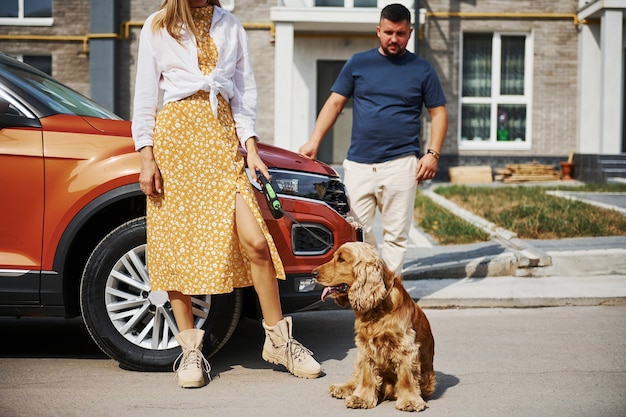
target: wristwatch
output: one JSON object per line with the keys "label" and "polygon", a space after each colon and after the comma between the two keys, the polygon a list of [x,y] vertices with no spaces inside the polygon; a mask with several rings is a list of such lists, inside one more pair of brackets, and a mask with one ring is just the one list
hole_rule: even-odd
{"label": "wristwatch", "polygon": [[436,160],[439,160],[440,154],[440,153],[434,150],[429,148],[426,152],[426,154],[429,154],[435,157]]}

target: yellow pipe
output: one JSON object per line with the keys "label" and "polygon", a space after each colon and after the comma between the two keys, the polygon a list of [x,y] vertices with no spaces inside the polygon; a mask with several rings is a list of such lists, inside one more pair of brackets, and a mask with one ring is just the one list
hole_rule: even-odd
{"label": "yellow pipe", "polygon": [[124,39],[129,39],[130,37],[130,27],[133,26],[139,27],[143,26],[144,22],[145,21],[128,21],[122,23],[121,26],[120,32],[123,33]]}
{"label": "yellow pipe", "polygon": [[[130,26],[143,26],[144,21],[128,21],[121,24],[119,33],[93,33],[85,35],[21,35],[17,34],[13,35],[0,35],[0,41],[5,40],[41,41],[57,41],[74,42],[72,41],[82,42],[82,54],[87,54],[89,51],[88,43],[90,39],[130,39]],[[272,23],[243,23],[244,28],[252,30],[269,30],[273,39],[275,36],[275,25]]]}
{"label": "yellow pipe", "polygon": [[36,41],[75,41],[82,42],[83,46],[82,53],[89,53],[88,43],[90,39],[118,39],[120,38],[119,34],[111,33],[100,33],[98,34],[76,35],[0,35],[0,40],[13,40]]}
{"label": "yellow pipe", "polygon": [[[254,30],[269,30],[273,39],[275,36],[275,25],[272,23],[252,22],[242,23],[242,24],[245,29]],[[120,32],[125,40],[130,38],[130,27],[139,27],[143,26],[144,22],[142,21],[128,21],[123,23],[122,22]]]}
{"label": "yellow pipe", "polygon": [[574,13],[554,13],[532,12],[425,12],[426,17],[447,18],[454,17],[475,19],[480,18],[503,18],[516,19],[514,18],[523,19],[529,18],[540,19],[572,19],[574,24],[577,25],[586,23],[585,20],[579,20],[577,15]]}
{"label": "yellow pipe", "polygon": [[250,22],[246,23],[242,23],[242,24],[245,29],[254,30],[269,30],[272,38],[275,38],[275,24],[273,23]]}

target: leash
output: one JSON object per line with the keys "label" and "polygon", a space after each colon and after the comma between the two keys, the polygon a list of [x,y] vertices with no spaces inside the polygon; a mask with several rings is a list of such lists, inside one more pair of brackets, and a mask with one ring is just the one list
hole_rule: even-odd
{"label": "leash", "polygon": [[306,231],[314,238],[323,244],[328,249],[333,250],[333,246],[324,240],[311,230],[298,221],[296,219],[283,209],[276,193],[268,179],[264,175],[257,171],[257,176],[260,180],[262,193],[264,194],[269,209],[272,215],[276,219],[280,219],[285,215],[293,222],[304,229]]}

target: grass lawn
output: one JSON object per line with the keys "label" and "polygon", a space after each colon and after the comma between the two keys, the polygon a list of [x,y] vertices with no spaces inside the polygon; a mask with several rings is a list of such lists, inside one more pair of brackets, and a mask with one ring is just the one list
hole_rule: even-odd
{"label": "grass lawn", "polygon": [[[550,239],[580,237],[607,236],[626,235],[626,216],[615,211],[547,194],[546,190],[558,190],[574,192],[626,192],[626,184],[588,184],[581,186],[540,186],[510,185],[497,187],[457,185],[440,186],[434,189],[436,193],[465,209],[501,227],[514,232],[522,239]],[[440,244],[463,244],[488,240],[489,236],[483,231],[468,223],[436,204],[426,196],[418,192],[416,200],[415,220],[420,227]]]}

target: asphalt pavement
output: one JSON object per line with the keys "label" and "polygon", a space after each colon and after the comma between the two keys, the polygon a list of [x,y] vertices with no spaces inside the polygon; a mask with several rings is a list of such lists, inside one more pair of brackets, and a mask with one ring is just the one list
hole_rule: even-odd
{"label": "asphalt pavement", "polygon": [[[626,307],[626,237],[610,237],[552,240],[521,240],[509,231],[493,229],[489,223],[458,210],[457,214],[493,232],[491,241],[469,245],[439,246],[414,226],[411,232],[411,243],[403,271],[405,287],[426,310],[437,342],[435,365],[439,385],[424,416],[614,416],[624,415],[625,363],[624,319]],[[370,410],[352,410],[328,394],[328,385],[349,379],[356,357],[353,332],[354,312],[334,307],[333,311],[301,312],[294,314],[294,336],[312,350],[325,371],[322,378],[307,380],[292,377],[282,369],[265,364],[260,355],[264,335],[259,321],[244,318],[226,346],[211,359],[213,381],[197,391],[176,389],[173,373],[126,372],[97,349],[79,319],[2,318],[0,325],[4,342],[0,347],[0,416],[154,416],[350,416],[377,416],[404,415],[389,400]],[[500,308],[496,307],[557,307],[555,308]],[[489,307],[454,309],[445,307]],[[572,305],[589,307],[558,308]],[[379,218],[375,230],[380,233]]]}
{"label": "asphalt pavement", "polygon": [[[415,225],[410,232],[411,240],[403,270],[404,285],[421,306],[436,308],[467,307],[537,307],[607,305],[626,305],[626,236],[616,236],[546,240],[520,240],[515,233],[497,227],[486,220],[464,210],[425,187],[422,191],[436,202],[460,217],[489,233],[491,237],[490,241],[463,245],[437,245]],[[560,197],[578,199],[603,208],[615,210],[626,216],[626,193],[593,193],[561,192]],[[382,234],[379,215],[377,215],[374,230],[380,245]]]}

